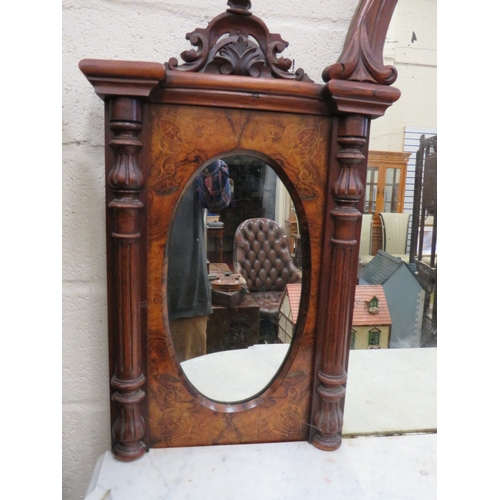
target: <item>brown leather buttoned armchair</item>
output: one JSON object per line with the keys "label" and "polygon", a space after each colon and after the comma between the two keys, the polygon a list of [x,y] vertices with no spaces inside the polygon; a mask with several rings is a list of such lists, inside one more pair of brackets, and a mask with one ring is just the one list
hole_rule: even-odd
{"label": "brown leather buttoned armchair", "polygon": [[293,263],[289,248],[288,240],[283,228],[273,220],[262,218],[253,218],[242,222],[238,227],[235,233],[233,253],[234,272],[241,274],[246,281],[247,288],[253,299],[259,305],[261,320],[269,320],[277,326],[279,305],[286,285],[300,281],[300,276],[297,269]]}

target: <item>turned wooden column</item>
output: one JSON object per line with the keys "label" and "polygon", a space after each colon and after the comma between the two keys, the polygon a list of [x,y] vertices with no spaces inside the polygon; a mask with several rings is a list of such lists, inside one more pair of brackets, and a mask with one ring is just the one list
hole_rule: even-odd
{"label": "turned wooden column", "polygon": [[114,196],[108,206],[114,212],[112,239],[114,260],[113,267],[114,322],[115,362],[111,384],[115,391],[111,396],[117,407],[114,421],[112,425],[113,453],[120,460],[128,461],[136,459],[143,455],[147,446],[141,441],[145,432],[145,425],[139,406],[145,395],[141,387],[145,381],[141,366],[140,296],[139,285],[140,276],[139,267],[139,239],[141,235],[138,226],[139,210],[144,207],[138,197],[143,185],[143,175],[137,163],[137,154],[142,145],[138,138],[142,125],[141,104],[138,99],[131,97],[115,97],[110,101],[110,127],[115,135],[109,142],[116,155],[116,160],[108,176],[107,180]]}
{"label": "turned wooden column", "polygon": [[[360,170],[366,173],[366,166],[370,120],[382,116],[387,108],[399,98],[400,93],[397,89],[389,87],[397,78],[397,70],[391,66],[384,66],[383,53],[385,37],[397,0],[362,0],[358,5],[350,26],[341,56],[337,62],[325,68],[322,75],[326,85],[325,94],[331,96],[331,104],[337,115],[333,129],[338,123],[338,133],[333,135],[329,173],[327,207],[323,248],[322,267],[326,272],[321,276],[315,367],[315,390],[311,415],[313,424],[309,440],[317,447],[324,450],[335,450],[340,446],[343,421],[343,400],[347,378],[347,364],[349,351],[348,338],[354,303],[361,214],[357,208],[363,199],[365,180],[360,178]],[[332,179],[334,172],[338,172],[338,179]]]}
{"label": "turned wooden column", "polygon": [[111,380],[113,405],[112,412],[112,428],[113,454],[120,460],[128,461],[140,458],[148,447],[142,440],[145,433],[145,424],[140,407],[146,395],[141,388],[146,382],[141,363],[140,281],[144,275],[140,270],[140,244],[139,211],[144,207],[139,198],[145,180],[136,159],[142,145],[138,136],[142,128],[142,104],[165,75],[165,66],[159,63],[85,59],[79,62],[79,67],[101,98],[107,102],[109,128],[113,136],[108,143],[113,152],[107,154],[108,187],[111,192],[107,219],[111,234],[108,261],[109,272],[108,277],[108,313],[111,319],[109,328]]}
{"label": "turned wooden column", "polygon": [[339,118],[339,129],[338,138],[339,150],[336,156],[340,166],[339,176],[334,182],[329,195],[333,198],[334,208],[330,211],[326,224],[327,246],[324,250],[323,264],[325,271],[320,299],[320,308],[318,340],[322,345],[317,376],[318,382],[316,389],[319,399],[318,405],[313,418],[315,433],[311,443],[322,450],[335,450],[340,446],[343,417],[341,401],[345,394],[347,351],[347,344],[353,307],[354,289],[356,285],[356,274],[351,271],[356,268],[357,254],[357,224],[361,214],[356,207],[363,194],[364,188],[357,169],[366,159],[361,151],[367,141],[368,119],[360,115],[346,115]]}

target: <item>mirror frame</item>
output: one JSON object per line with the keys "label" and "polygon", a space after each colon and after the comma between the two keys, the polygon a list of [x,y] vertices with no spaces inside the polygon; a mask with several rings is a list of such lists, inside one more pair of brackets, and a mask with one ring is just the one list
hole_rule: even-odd
{"label": "mirror frame", "polygon": [[[186,35],[197,49],[182,53],[183,65],[172,59],[164,65],[159,63],[84,59],[78,65],[105,104],[105,133],[109,359],[111,393],[112,447],[115,458],[126,461],[138,459],[151,447],[182,446],[307,440],[322,450],[334,450],[340,447],[348,360],[369,137],[370,120],[381,116],[401,93],[391,86],[398,74],[392,66],[383,66],[383,48],[386,34],[397,0],[361,0],[352,20],[340,59],[323,71],[324,84],[313,83],[302,70],[290,73],[291,62],[278,56],[289,44],[268,30],[264,23],[250,12],[250,1],[228,1],[229,9],[212,20],[207,27]],[[208,160],[242,152],[264,155],[294,197],[303,236],[304,285],[296,337],[276,378],[258,396],[236,404],[215,403],[201,395],[185,377],[163,325],[161,312],[164,295],[161,280],[168,226],[179,197],[191,176]],[[258,64],[246,64],[221,53],[221,48],[243,43],[239,34],[258,58]],[[226,74],[229,68],[237,68],[237,74]],[[223,41],[219,36],[230,33]]]}

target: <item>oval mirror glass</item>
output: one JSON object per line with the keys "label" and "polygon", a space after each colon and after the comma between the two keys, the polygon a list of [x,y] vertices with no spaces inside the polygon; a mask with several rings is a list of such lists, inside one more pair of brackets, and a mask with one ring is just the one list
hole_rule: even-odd
{"label": "oval mirror glass", "polygon": [[169,234],[165,256],[167,267],[167,313],[164,318],[168,324],[177,358],[190,382],[206,397],[219,402],[234,402],[252,398],[270,384],[285,359],[295,332],[301,292],[301,252],[300,230],[291,197],[274,170],[261,159],[246,154],[226,157],[207,164],[190,183],[178,202]]}

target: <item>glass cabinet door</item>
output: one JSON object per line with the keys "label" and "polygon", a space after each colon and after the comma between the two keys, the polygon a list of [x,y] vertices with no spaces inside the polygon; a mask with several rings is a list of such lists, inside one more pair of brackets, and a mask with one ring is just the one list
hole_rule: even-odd
{"label": "glass cabinet door", "polygon": [[392,152],[370,151],[368,156],[367,175],[364,208],[364,213],[373,214],[372,230],[371,251],[372,255],[376,254],[378,250],[382,248],[382,235],[381,224],[379,214],[384,212],[401,213],[404,211],[404,200],[406,184],[407,163],[411,153],[407,152]]}
{"label": "glass cabinet door", "polygon": [[367,173],[367,180],[366,184],[364,213],[373,214],[376,212],[377,188],[378,184],[378,167],[368,166]]}
{"label": "glass cabinet door", "polygon": [[384,190],[384,212],[400,212],[400,205],[399,200],[400,186],[401,168],[386,168],[386,178]]}

